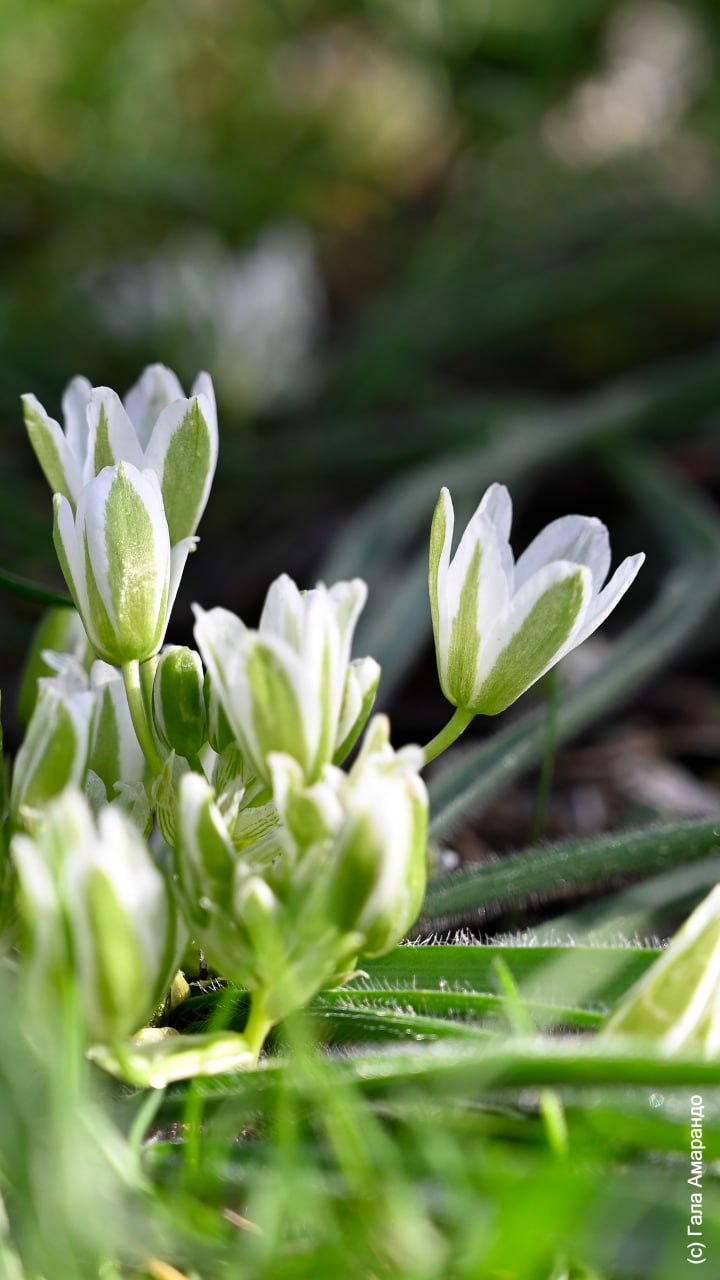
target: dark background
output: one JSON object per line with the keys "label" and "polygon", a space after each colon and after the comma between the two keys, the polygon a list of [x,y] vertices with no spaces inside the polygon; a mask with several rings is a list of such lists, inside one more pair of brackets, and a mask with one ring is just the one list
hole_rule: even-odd
{"label": "dark background", "polygon": [[[190,639],[190,600],[225,604],[253,623],[269,580],[284,569],[308,586],[320,575],[363,573],[374,591],[357,652],[370,646],[386,668],[384,701],[394,715],[397,737],[430,738],[446,717],[428,642],[429,612],[417,566],[440,484],[458,485],[465,515],[491,479],[508,480],[517,502],[516,550],[546,520],[572,509],[598,514],[610,524],[617,556],[645,547],[649,564],[608,631],[622,630],[654,595],[669,562],[628,484],[606,467],[626,442],[667,459],[712,502],[720,480],[720,216],[720,6],[659,0],[369,0],[365,4],[325,0],[112,0],[7,0],[0,9],[0,566],[60,588],[50,542],[51,500],[23,433],[18,396],[32,389],[56,416],[63,385],[77,371],[123,392],[151,359],[167,362],[188,386],[199,367],[209,368],[219,392],[221,455],[216,487],[171,628],[172,639]],[[712,618],[691,647],[626,710],[560,757],[548,831],[598,830],[639,816],[685,816],[718,806],[716,625]],[[0,597],[0,660],[8,741],[18,741],[13,702],[25,646],[40,611],[6,591]],[[466,853],[525,840],[532,825],[535,781],[500,796],[481,827],[458,837]]]}

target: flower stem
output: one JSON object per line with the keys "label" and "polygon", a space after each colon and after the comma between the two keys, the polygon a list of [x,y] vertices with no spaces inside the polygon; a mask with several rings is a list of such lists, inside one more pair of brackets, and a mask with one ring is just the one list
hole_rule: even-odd
{"label": "flower stem", "polygon": [[458,707],[449,721],[444,727],[424,748],[424,761],[426,765],[442,753],[458,739],[474,718],[474,713]]}
{"label": "flower stem", "polygon": [[260,993],[256,992],[251,997],[250,1012],[243,1033],[249,1049],[257,1061],[266,1038],[274,1023],[266,1015],[263,1001]]}
{"label": "flower stem", "polygon": [[152,729],[148,719],[141,681],[140,665],[137,659],[124,664],[121,669],[127,696],[130,713],[135,732],[148,764],[154,775],[159,776],[163,768],[163,761],[154,740]]}

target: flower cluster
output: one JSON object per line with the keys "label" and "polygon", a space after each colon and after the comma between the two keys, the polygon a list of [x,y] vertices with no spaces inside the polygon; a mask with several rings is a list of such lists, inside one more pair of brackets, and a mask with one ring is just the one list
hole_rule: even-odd
{"label": "flower cluster", "polygon": [[[643,557],[627,559],[605,586],[610,558],[607,530],[596,520],[574,515],[550,524],[515,563],[508,543],[512,504],[503,486],[490,486],[452,556],[453,511],[449,493],[441,492],[430,539],[430,598],[441,686],[456,710],[450,724],[427,746],[392,747],[387,717],[371,716],[381,673],[373,657],[352,658],[353,634],[368,591],[360,579],[302,591],[284,574],[271,585],[256,629],[223,608],[195,609],[195,648],[164,644],[173,601],[207,501],[217,459],[217,421],[212,383],[201,373],[188,399],[170,370],[151,365],[124,400],[77,377],[64,395],[64,430],[31,395],[24,399],[28,433],[55,495],[55,546],[78,615],[45,623],[26,688],[27,734],[16,758],[10,794],[18,914],[25,931],[26,978],[62,1004],[74,980],[91,1050],[105,1065],[130,1079],[139,1041],[127,1041],[160,1008],[187,943],[186,956],[201,952],[214,974],[249,991],[252,1003],[245,1033],[219,1042],[210,1035],[193,1037],[191,1070],[223,1070],[256,1060],[269,1029],[324,987],[350,980],[361,958],[385,954],[409,932],[421,907],[426,883],[428,796],[420,771],[478,715],[501,712],[602,622],[634,579]],[[155,1084],[184,1074],[189,1048],[145,1038],[141,1052],[155,1057],[145,1077]]]}

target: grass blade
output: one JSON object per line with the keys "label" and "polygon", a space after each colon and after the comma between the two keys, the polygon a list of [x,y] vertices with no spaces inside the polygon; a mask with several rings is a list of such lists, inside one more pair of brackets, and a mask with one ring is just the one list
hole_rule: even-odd
{"label": "grass blade", "polygon": [[532,898],[546,902],[563,898],[616,877],[628,878],[646,875],[699,860],[720,852],[720,814],[717,819],[635,829],[584,840],[576,840],[533,848],[509,855],[492,864],[471,866],[429,884],[421,916],[423,922],[462,918],[486,921],[508,909],[522,905]]}

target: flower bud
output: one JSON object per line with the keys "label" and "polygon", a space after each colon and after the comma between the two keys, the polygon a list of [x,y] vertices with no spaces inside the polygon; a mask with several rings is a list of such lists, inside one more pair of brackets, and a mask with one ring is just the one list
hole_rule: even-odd
{"label": "flower bud", "polygon": [[217,694],[244,755],[259,778],[268,783],[270,775],[267,759],[271,752],[284,752],[299,762],[308,781],[314,781],[342,743],[341,724],[353,629],[366,597],[366,585],[359,580],[327,588],[321,583],[313,590],[302,593],[286,575],[271,585],[257,632],[248,630],[236,616],[220,608],[206,613],[196,607],[196,639]]}
{"label": "flower bud", "polygon": [[111,1044],[137,1030],[157,1006],[172,977],[179,947],[176,917],[168,887],[135,826],[114,807],[104,809],[96,825],[85,798],[72,788],[50,807],[36,837],[15,836],[10,850],[20,879],[19,908],[28,936],[27,976],[36,999],[51,1001],[67,991],[67,976],[74,976],[88,1040]]}
{"label": "flower bud", "polygon": [[56,494],[54,541],[62,569],[91,643],[101,659],[117,667],[134,660],[143,661],[155,655],[161,646],[186,559],[195,541],[190,537],[172,548],[157,475],[123,463],[105,469],[83,489],[75,517],[67,499]]}
{"label": "flower bud", "polygon": [[155,675],[153,690],[153,711],[155,726],[162,743],[186,759],[195,756],[207,742],[207,722],[204,693],[204,673],[199,655],[191,649],[181,646],[169,646],[160,657]]}
{"label": "flower bud", "polygon": [[603,588],[611,564],[608,531],[598,519],[570,515],[549,524],[515,563],[509,541],[512,510],[510,495],[503,485],[490,486],[463,534],[455,555],[451,558],[454,516],[450,493],[443,488],[436,508],[431,531],[429,584],[439,676],[444,694],[452,704],[473,714],[498,714],[510,705],[555,664],[597,629],[627,591],[644,561],[642,554],[626,558]]}

